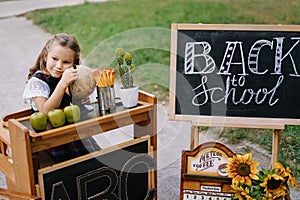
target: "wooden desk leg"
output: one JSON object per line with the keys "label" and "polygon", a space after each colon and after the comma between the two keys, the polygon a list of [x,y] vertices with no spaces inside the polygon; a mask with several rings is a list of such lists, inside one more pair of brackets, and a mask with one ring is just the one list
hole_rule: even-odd
{"label": "wooden desk leg", "polygon": [[[153,153],[153,158],[157,166],[157,111],[156,104],[154,104],[153,107],[153,109],[149,111],[149,117],[147,121],[136,124],[134,124],[134,137],[137,138],[142,137],[148,135],[150,136],[150,141],[151,147],[153,150],[152,155]],[[157,189],[157,169],[154,169],[154,171],[152,175],[154,183],[151,184],[153,187]],[[159,199],[158,198],[157,194],[155,199]]]}
{"label": "wooden desk leg", "polygon": [[282,135],[283,130],[277,130],[277,129],[273,131],[273,139],[272,148],[272,152],[271,167],[273,168],[275,162],[277,161],[279,152],[280,142]]}
{"label": "wooden desk leg", "polygon": [[192,150],[198,146],[199,144],[199,135],[198,126],[196,126],[192,125],[191,128],[190,144],[190,150]]}
{"label": "wooden desk leg", "polygon": [[12,151],[15,176],[15,186],[11,190],[22,193],[32,195],[36,195],[35,189],[34,176],[32,158],[30,141],[28,129],[14,119],[8,120],[8,125],[10,134]]}

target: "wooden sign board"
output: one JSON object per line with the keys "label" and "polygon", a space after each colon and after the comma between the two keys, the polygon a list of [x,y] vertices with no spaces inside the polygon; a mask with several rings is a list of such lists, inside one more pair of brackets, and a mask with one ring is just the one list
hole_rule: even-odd
{"label": "wooden sign board", "polygon": [[207,126],[218,126],[283,129],[285,124],[300,125],[300,93],[298,89],[300,82],[300,26],[288,25],[243,25],[221,24],[216,25],[200,24],[172,24],[170,66],[170,111],[169,115],[171,120],[187,120]]}
{"label": "wooden sign board", "polygon": [[97,152],[84,156],[80,157],[42,169],[38,170],[42,199],[52,200],[65,199],[63,200],[84,199],[109,199],[113,200],[122,199],[153,199],[155,196],[156,188],[150,188],[152,179],[151,180],[150,170],[155,168],[155,164],[153,158],[147,154],[150,153],[150,143],[149,137],[145,137],[126,142],[116,146],[101,150]]}
{"label": "wooden sign board", "polygon": [[191,151],[183,151],[182,158],[181,181],[180,199],[183,200],[230,200],[232,195],[231,190],[231,179],[227,177],[226,168],[227,164],[229,163],[228,158],[233,157],[234,153],[224,145],[220,143],[208,142],[200,145]]}

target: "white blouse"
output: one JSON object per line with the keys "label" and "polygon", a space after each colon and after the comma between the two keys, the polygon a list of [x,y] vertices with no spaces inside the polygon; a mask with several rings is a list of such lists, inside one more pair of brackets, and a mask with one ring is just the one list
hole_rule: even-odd
{"label": "white blouse", "polygon": [[50,89],[47,83],[36,77],[33,77],[29,79],[25,87],[23,95],[23,98],[26,103],[30,103],[31,107],[32,105],[33,110],[38,111],[38,110],[32,99],[32,98],[37,97],[42,97],[49,98],[50,94]]}

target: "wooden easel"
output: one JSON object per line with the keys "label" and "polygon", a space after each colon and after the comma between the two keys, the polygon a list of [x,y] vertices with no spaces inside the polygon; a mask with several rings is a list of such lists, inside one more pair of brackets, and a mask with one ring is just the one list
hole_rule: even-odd
{"label": "wooden easel", "polygon": [[[246,24],[242,25],[230,24],[195,24],[173,23],[171,29],[170,78],[170,105],[169,120],[187,121],[192,123],[191,132],[190,136],[191,140],[190,148],[193,149],[199,145],[199,137],[198,126],[215,127],[256,128],[269,129],[273,130],[271,168],[277,160],[280,142],[285,125],[300,125],[300,114],[297,109],[290,109],[298,106],[299,101],[293,100],[299,97],[295,91],[299,82],[291,74],[279,71],[277,75],[281,75],[278,80],[284,77],[286,81],[280,81],[280,89],[276,87],[276,102],[272,105],[263,106],[264,98],[262,102],[253,101],[254,95],[260,93],[262,88],[272,88],[266,84],[269,80],[273,80],[273,54],[259,57],[259,54],[252,54],[252,46],[248,57],[252,56],[256,59],[253,63],[257,68],[259,65],[258,58],[264,60],[264,66],[272,66],[267,69],[268,73],[264,73],[264,77],[258,77],[256,72],[251,69],[249,75],[247,69],[243,68],[244,72],[238,72],[231,69],[232,65],[236,65],[235,61],[239,60],[244,64],[247,58],[245,53],[238,59],[234,58],[235,48],[229,48],[229,44],[235,46],[234,42],[232,42],[232,34],[236,34],[234,38],[242,44],[249,42],[254,44],[262,38],[264,38],[268,41],[273,39],[283,31],[292,36],[295,32],[299,32],[300,26],[278,25],[252,25]],[[243,101],[248,87],[252,89],[258,90],[258,93],[248,91],[251,96],[248,102]],[[236,76],[241,76],[241,84],[232,82],[236,81]],[[208,56],[204,59],[198,59],[199,56]],[[224,94],[224,97],[219,97],[217,93]],[[238,97],[234,95],[239,93],[244,95]],[[223,63],[220,65],[215,63]]]}
{"label": "wooden easel", "polygon": [[[275,161],[276,162],[277,161],[279,152],[280,142],[285,125],[282,125],[278,124],[262,126],[261,124],[254,124],[240,125],[232,126],[229,124],[225,124],[221,124],[225,127],[229,127],[248,128],[260,128],[273,129],[272,148],[272,156],[270,166],[272,167]],[[192,122],[191,129],[191,137],[190,135],[191,141],[190,148],[191,150],[195,148],[195,147],[199,145],[199,133],[198,128],[201,126],[212,126],[211,124],[209,125],[206,122],[205,124],[201,123]],[[218,124],[214,124],[217,126],[218,126]]]}

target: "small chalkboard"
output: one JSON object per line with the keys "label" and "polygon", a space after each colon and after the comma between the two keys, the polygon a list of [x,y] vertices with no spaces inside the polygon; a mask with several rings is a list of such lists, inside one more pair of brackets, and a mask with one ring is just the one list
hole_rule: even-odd
{"label": "small chalkboard", "polygon": [[229,162],[229,158],[232,158],[235,154],[226,146],[220,143],[216,142],[209,142],[201,144],[194,149],[190,151],[182,151],[181,168],[181,181],[180,196],[180,200],[209,199],[230,200],[232,196],[231,179],[226,171],[226,168]]}
{"label": "small chalkboard", "polygon": [[287,124],[300,125],[300,92],[299,88],[300,82],[300,26],[286,25],[229,25],[221,24],[217,25],[199,24],[172,24],[171,41],[170,80],[170,120],[187,120],[201,123],[205,125],[216,124],[227,126],[256,127],[274,128]]}
{"label": "small chalkboard", "polygon": [[148,154],[151,148],[149,146],[149,137],[143,137],[123,143],[119,145],[107,148],[90,154],[85,156],[80,157],[39,170],[39,181],[42,195],[42,199],[51,200],[57,200],[61,199],[65,200],[82,199],[108,199],[112,200],[123,199],[154,199],[156,188],[149,188],[151,179],[149,179],[149,171],[155,168],[155,164],[153,158]]}

